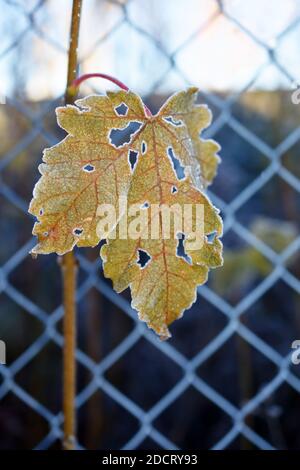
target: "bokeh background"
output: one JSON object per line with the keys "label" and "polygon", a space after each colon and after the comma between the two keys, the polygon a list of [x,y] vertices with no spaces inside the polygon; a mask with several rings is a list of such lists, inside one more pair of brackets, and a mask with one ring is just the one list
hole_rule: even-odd
{"label": "bokeh background", "polygon": [[[130,305],[130,293],[117,295],[103,276],[97,248],[76,252],[79,261],[78,296],[78,449],[300,449],[300,366],[291,363],[291,343],[300,337],[299,192],[300,188],[299,139],[300,104],[296,98],[300,79],[300,1],[293,0],[83,0],[78,73],[103,72],[116,76],[141,95],[154,112],[171,93],[192,84],[200,88],[199,100],[211,107],[215,120],[204,136],[214,138],[222,145],[222,163],[209,195],[224,217],[224,267],[210,273],[208,285],[200,287],[197,301],[171,329],[172,339],[162,343],[140,322]],[[55,255],[32,258],[27,254],[35,242],[31,235],[33,221],[27,212],[43,149],[57,142],[64,134],[56,125],[54,108],[61,104],[66,81],[68,38],[72,5],[70,0],[0,0],[0,339],[7,343],[7,366],[0,365],[0,449],[59,449],[61,436],[62,314],[60,269]],[[112,87],[106,82],[92,80],[81,87],[81,95]]]}

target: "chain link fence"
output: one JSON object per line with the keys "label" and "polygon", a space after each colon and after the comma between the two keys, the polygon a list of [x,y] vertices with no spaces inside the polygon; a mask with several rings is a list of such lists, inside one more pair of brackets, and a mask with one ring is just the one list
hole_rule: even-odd
{"label": "chain link fence", "polygon": [[[83,17],[89,8],[112,8],[114,21],[101,21],[101,15],[97,19],[97,31],[81,56],[80,72],[96,71],[111,72],[107,58],[97,54],[103,45],[110,48],[111,54],[118,54],[114,40],[122,27],[134,37],[134,43],[147,44],[151,49],[151,61],[162,61],[163,65],[154,71],[148,83],[141,86],[141,90],[148,101],[159,89],[164,96],[169,80],[180,86],[190,84],[191,79],[182,66],[181,54],[190,49],[198,62],[197,48],[214,27],[232,28],[238,32],[236,47],[243,53],[243,46],[254,45],[257,55],[263,54],[264,60],[255,70],[245,66],[244,82],[230,93],[213,93],[202,88],[201,93],[205,101],[214,108],[215,120],[205,136],[214,137],[225,127],[256,150],[254,155],[263,155],[267,162],[261,172],[253,177],[228,203],[216,193],[214,184],[210,192],[211,199],[222,212],[225,234],[231,232],[264,257],[273,266],[260,281],[244,292],[234,306],[208,284],[199,288],[199,305],[197,315],[201,315],[201,306],[204,301],[224,316],[226,321],[220,331],[188,358],[174,342],[161,342],[139,321],[126,296],[117,295],[102,276],[100,259],[91,259],[84,250],[77,252],[80,269],[77,299],[79,303],[84,302],[91,289],[129,318],[133,326],[100,360],[93,359],[84,345],[79,344],[77,351],[78,366],[89,374],[89,379],[77,394],[76,405],[79,411],[99,391],[137,420],[138,426],[121,446],[125,449],[142,448],[147,439],[162,449],[177,449],[179,445],[156,425],[156,420],[191,388],[224,413],[231,423],[209,448],[226,450],[240,435],[258,449],[275,449],[274,443],[253,429],[250,418],[284,384],[288,384],[296,393],[300,393],[300,380],[291,362],[291,352],[282,354],[259,335],[243,320],[244,316],[280,279],[299,297],[300,291],[299,279],[287,266],[290,259],[295,257],[300,245],[300,236],[295,236],[279,253],[241,222],[236,215],[275,175],[286,183],[293,192],[300,193],[299,177],[283,164],[282,158],[300,139],[300,126],[291,131],[274,147],[235,115],[234,106],[253,86],[269,66],[276,69],[290,89],[297,80],[287,63],[277,53],[286,39],[300,29],[300,9],[272,42],[262,39],[233,12],[239,1],[201,1],[201,7],[207,13],[199,22],[200,26],[183,36],[178,32],[177,44],[171,49],[164,42],[164,34],[155,29],[155,15],[150,2],[142,2],[153,14],[153,29],[146,28],[136,15],[131,15],[130,10],[137,0],[84,2]],[[0,365],[0,403],[11,393],[47,423],[44,434],[35,445],[35,449],[49,449],[62,435],[63,414],[43,404],[27,387],[20,384],[18,377],[42,351],[49,342],[62,347],[61,321],[63,314],[62,305],[56,306],[50,313],[43,308],[43,302],[26,294],[11,281],[11,276],[26,262],[31,270],[38,261],[29,259],[28,252],[35,243],[28,230],[33,222],[27,213],[28,201],[22,194],[22,178],[16,187],[5,176],[5,172],[18,157],[35,142],[39,149],[38,162],[43,147],[52,145],[59,140],[46,121],[60,101],[64,85],[62,76],[47,70],[37,69],[32,65],[33,73],[40,78],[55,84],[46,92],[54,97],[43,101],[35,108],[29,104],[30,99],[14,90],[0,106],[26,119],[26,129],[7,150],[1,151],[0,164],[0,189],[1,203],[13,206],[28,222],[24,226],[22,220],[17,228],[5,220],[5,210],[1,210],[2,232],[11,238],[13,230],[22,231],[22,237],[17,239],[17,251],[7,254],[0,268],[0,294],[24,310],[24,323],[12,327],[20,330],[33,317],[40,325],[39,333],[14,360],[6,365]],[[203,378],[198,369],[216,354],[234,334],[275,366],[276,373],[239,407]],[[146,410],[139,403],[115,386],[106,373],[129,353],[141,340],[146,341],[170,367],[179,369],[178,380]],[[46,12],[53,2],[28,2],[1,0],[1,8],[17,21],[19,26],[10,30],[0,53],[0,63],[7,65],[17,50],[25,68],[30,54],[27,41],[40,41],[46,45],[50,55],[65,69],[67,58],[67,39],[61,43],[55,22],[50,23]],[[161,1],[161,11],[167,10],[169,21],[174,19],[178,2]],[[67,1],[58,5],[66,19],[66,33],[68,28],[71,4]],[[86,16],[82,23],[82,36],[90,38],[95,29],[88,30]],[[136,75],[136,63],[130,61],[128,77]],[[44,264],[38,276],[47,279],[47,268]],[[195,7],[195,2],[182,2],[189,10]],[[20,79],[17,91],[28,86]],[[79,435],[78,449],[86,448]],[[250,9],[259,7],[249,2],[243,2]],[[223,172],[229,171],[223,158]],[[141,73],[147,79],[149,70]],[[193,85],[199,84],[195,75]],[[211,65],[202,63],[203,69]],[[195,74],[199,71],[195,63]],[[287,92],[288,100],[292,91]],[[194,16],[200,12],[196,8]]]}

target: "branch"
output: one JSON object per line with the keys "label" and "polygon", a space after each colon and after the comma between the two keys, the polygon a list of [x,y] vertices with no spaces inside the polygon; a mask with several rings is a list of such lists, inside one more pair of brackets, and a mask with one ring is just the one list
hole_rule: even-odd
{"label": "branch", "polygon": [[[63,377],[63,401],[64,423],[64,433],[63,448],[66,450],[72,450],[76,448],[76,412],[75,408],[76,386],[76,361],[75,357],[76,341],[76,302],[75,298],[76,294],[77,263],[72,251],[63,256],[61,264],[63,280],[64,325]],[[80,19],[82,0],[73,0],[70,39],[68,58],[68,67],[67,84],[65,96],[65,103],[70,104],[74,102],[76,91],[72,90],[71,84],[76,77],[78,41],[79,37]]]}

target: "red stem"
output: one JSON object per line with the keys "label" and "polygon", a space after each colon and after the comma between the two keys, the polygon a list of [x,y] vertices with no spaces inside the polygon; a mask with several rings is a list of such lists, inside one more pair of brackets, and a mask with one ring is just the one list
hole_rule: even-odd
{"label": "red stem", "polygon": [[88,79],[98,77],[98,78],[102,78],[110,81],[126,91],[129,91],[129,88],[123,83],[117,79],[109,75],[101,73],[89,73],[81,76],[76,79],[72,82],[72,86],[77,88],[79,87],[81,83]]}
{"label": "red stem", "polygon": [[[129,92],[129,88],[123,83],[119,80],[114,77],[111,76],[103,73],[89,73],[81,76],[74,80],[71,85],[71,88],[78,89],[81,83],[82,83],[88,79],[93,78],[102,78],[110,81],[118,86],[122,89]],[[152,116],[152,114],[148,107],[144,104],[144,106],[145,112],[148,117]]]}

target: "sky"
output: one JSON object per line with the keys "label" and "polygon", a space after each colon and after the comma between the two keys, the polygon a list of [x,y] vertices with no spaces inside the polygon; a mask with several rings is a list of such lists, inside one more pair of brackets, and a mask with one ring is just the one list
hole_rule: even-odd
{"label": "sky", "polygon": [[[82,15],[79,54],[81,61],[80,73],[103,72],[116,76],[137,92],[146,94],[152,91],[159,93],[169,93],[188,84],[193,84],[204,90],[231,91],[241,91],[255,77],[250,89],[263,89],[292,88],[292,82],[300,82],[300,24],[281,37],[282,32],[300,17],[300,0],[223,0],[227,17],[218,13],[217,1],[213,0],[130,0],[127,6],[127,18],[125,22],[123,10],[118,4],[123,0],[85,0]],[[32,100],[36,100],[59,96],[64,91],[66,73],[66,55],[71,7],[71,0],[49,0],[34,16],[34,27],[30,26],[26,13],[36,6],[38,0],[0,0],[1,11],[0,24],[0,94],[9,96],[18,90]],[[276,58],[284,73],[270,63],[270,57],[264,48],[242,31],[231,16],[256,38],[275,50]],[[100,91],[108,85],[94,81],[93,85]],[[170,54],[177,66],[170,69]]]}

